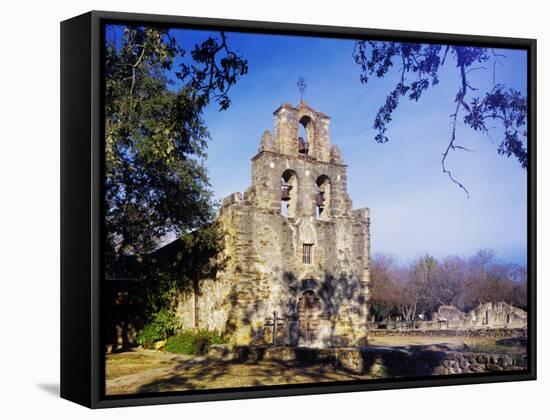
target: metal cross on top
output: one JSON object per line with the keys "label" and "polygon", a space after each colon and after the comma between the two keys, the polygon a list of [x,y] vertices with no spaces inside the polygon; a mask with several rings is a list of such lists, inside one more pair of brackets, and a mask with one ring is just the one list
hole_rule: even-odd
{"label": "metal cross on top", "polygon": [[302,102],[303,100],[304,94],[307,87],[307,85],[304,77],[300,76],[298,79],[297,84],[300,94]]}

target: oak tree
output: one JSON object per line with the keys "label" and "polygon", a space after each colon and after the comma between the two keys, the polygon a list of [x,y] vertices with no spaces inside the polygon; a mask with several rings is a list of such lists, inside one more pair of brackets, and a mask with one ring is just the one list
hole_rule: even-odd
{"label": "oak tree", "polygon": [[502,129],[502,137],[497,147],[497,152],[502,155],[515,158],[523,169],[527,168],[527,97],[518,89],[493,82],[491,89],[480,92],[470,81],[471,72],[478,70],[487,70],[486,65],[500,63],[503,55],[489,48],[448,45],[360,40],[356,42],[353,54],[354,61],[360,66],[360,82],[366,84],[374,77],[383,79],[393,68],[398,67],[399,79],[392,91],[387,95],[385,103],[381,105],[375,117],[374,128],[377,132],[374,140],[379,143],[387,143],[389,139],[387,131],[393,115],[402,98],[417,102],[427,90],[439,84],[439,76],[443,65],[454,65],[459,79],[459,84],[454,101],[456,106],[450,113],[452,127],[449,139],[443,147],[441,163],[442,171],[469,196],[468,190],[447,167],[446,161],[450,152],[458,150],[470,150],[460,144],[457,137],[457,125],[460,121],[473,130],[488,133],[494,123],[499,124]]}
{"label": "oak tree", "polygon": [[184,48],[169,29],[126,25],[122,33],[117,32],[106,40],[104,72],[105,82],[105,215],[107,270],[116,269],[115,261],[121,256],[145,254],[155,249],[166,235],[180,236],[210,224],[214,215],[214,203],[204,162],[209,134],[203,115],[206,106],[213,102],[223,111],[230,106],[229,90],[248,70],[247,61],[230,47],[225,33],[210,37],[190,48]]}

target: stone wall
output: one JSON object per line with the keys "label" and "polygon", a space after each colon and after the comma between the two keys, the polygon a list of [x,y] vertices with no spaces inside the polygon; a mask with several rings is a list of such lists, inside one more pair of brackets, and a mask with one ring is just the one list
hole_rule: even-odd
{"label": "stone wall", "polygon": [[274,112],[275,122],[274,150],[278,153],[283,155],[294,156],[298,154],[298,145],[297,141],[299,130],[299,124],[303,125],[307,134],[310,151],[310,155],[316,159],[322,161],[330,161],[329,126],[330,118],[324,114],[308,106],[305,102],[301,101],[296,108],[287,103],[283,104]]}
{"label": "stone wall", "polygon": [[397,377],[442,375],[526,370],[528,366],[528,360],[526,354],[519,354],[511,355],[505,354],[449,351],[437,348],[426,348],[413,351],[400,348],[387,348],[365,347],[329,349],[298,348],[292,347],[255,347],[251,346],[239,347],[211,346],[207,356],[243,362],[256,362],[264,360],[287,362],[295,362],[302,365],[328,365],[334,368],[344,370],[355,374],[366,375],[373,377]]}
{"label": "stone wall", "polygon": [[246,227],[239,223],[242,218],[238,208],[231,205],[242,200],[238,193],[226,198],[224,205],[224,210],[218,219],[221,228],[225,233],[222,253],[218,257],[220,261],[221,269],[217,271],[216,277],[202,280],[194,290],[187,290],[180,295],[177,311],[181,321],[183,329],[199,328],[213,330],[234,335],[236,328],[234,320],[245,314],[237,313],[242,306],[236,302],[248,302],[251,295],[246,293],[244,289],[251,278],[251,273],[243,271],[239,264],[240,249],[246,246],[246,236],[239,234],[245,231]]}
{"label": "stone wall", "polygon": [[493,337],[497,338],[514,337],[527,337],[527,328],[478,328],[476,329],[438,329],[426,330],[422,329],[412,330],[397,330],[371,329],[368,333],[369,337],[400,336],[413,336],[452,337],[456,336],[461,337]]}
{"label": "stone wall", "polygon": [[455,328],[474,328],[481,327],[485,328],[512,327],[525,327],[527,324],[527,312],[520,308],[515,307],[505,302],[491,303],[493,302],[480,303],[476,308],[466,313],[459,310],[453,306],[441,306],[433,316],[433,322],[442,321],[444,326]]}
{"label": "stone wall", "polygon": [[441,360],[438,366],[434,368],[433,373],[441,375],[446,374],[474,373],[487,372],[518,371],[528,369],[528,357],[524,354],[515,354],[511,355],[505,354],[492,354],[468,352],[450,352],[445,354],[445,359]]}
{"label": "stone wall", "polygon": [[484,326],[520,325],[527,326],[527,312],[519,308],[513,306],[505,302],[493,303],[490,302],[481,304],[466,315],[471,325]]}

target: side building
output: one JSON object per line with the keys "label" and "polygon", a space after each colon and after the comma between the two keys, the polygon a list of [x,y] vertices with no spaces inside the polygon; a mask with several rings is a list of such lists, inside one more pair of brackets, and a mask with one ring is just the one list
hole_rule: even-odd
{"label": "side building", "polygon": [[[329,135],[330,118],[301,101],[297,106],[283,104],[275,112],[275,134],[266,131],[261,138],[259,151],[252,159],[252,184],[243,194],[235,193],[224,199],[218,220],[225,231],[224,258],[226,266],[212,279],[202,281],[196,289],[183,293],[178,309],[184,328],[207,328],[222,331],[236,344],[259,344],[271,341],[273,317],[278,318],[278,343],[296,346],[320,347],[361,344],[366,338],[367,328],[370,251],[370,221],[368,208],[353,210],[347,191],[347,170],[338,147],[330,146]],[[305,137],[299,137],[299,125],[304,127]]]}

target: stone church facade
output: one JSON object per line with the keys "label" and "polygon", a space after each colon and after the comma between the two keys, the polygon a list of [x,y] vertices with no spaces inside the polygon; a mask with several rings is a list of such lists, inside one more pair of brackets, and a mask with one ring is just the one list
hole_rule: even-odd
{"label": "stone church facade", "polygon": [[[330,118],[301,101],[298,105],[283,104],[274,113],[275,125],[273,134],[267,130],[261,138],[258,152],[252,159],[252,185],[243,193],[235,193],[224,199],[218,218],[225,231],[224,268],[212,279],[202,281],[197,289],[183,295],[178,308],[184,328],[207,328],[225,332],[235,344],[265,344],[272,341],[274,311],[278,328],[277,343],[296,346],[320,347],[361,344],[366,339],[367,329],[370,246],[369,209],[353,209],[347,190],[347,168],[337,145],[330,146],[329,129]],[[304,137],[298,136],[301,124],[305,133]]]}

